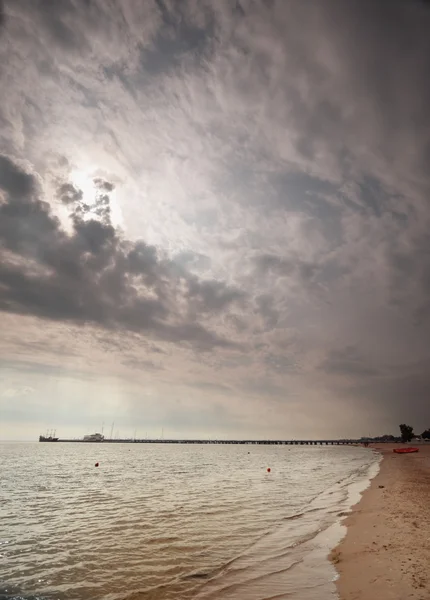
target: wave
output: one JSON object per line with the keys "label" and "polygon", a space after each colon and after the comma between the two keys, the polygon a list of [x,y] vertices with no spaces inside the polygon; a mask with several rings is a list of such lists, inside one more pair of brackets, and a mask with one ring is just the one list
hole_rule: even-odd
{"label": "wave", "polygon": [[[265,535],[240,555],[229,561],[215,578],[204,584],[195,598],[199,600],[226,599],[234,592],[234,598],[247,598],[251,587],[254,599],[260,599],[260,587],[263,582],[271,581],[271,587],[286,573],[301,565],[303,571],[294,583],[294,589],[287,591],[292,581],[284,582],[282,593],[268,596],[261,596],[261,600],[292,597],[303,600],[317,600],[322,597],[322,586],[327,587],[333,578],[328,574],[321,584],[307,585],[306,581],[312,581],[312,574],[305,567],[306,556],[321,548],[316,541],[350,512],[350,508],[357,498],[350,493],[352,487],[358,484],[361,492],[367,487],[371,478],[376,474],[373,462],[357,468],[351,473],[336,482],[334,486],[316,495],[309,504],[306,510],[284,517],[283,522],[277,529]],[[333,538],[331,542],[325,542],[319,553],[320,564],[326,566],[328,572],[331,566],[327,558],[330,549],[340,540]],[[262,575],[254,575],[258,570],[265,570]],[[277,552],[272,551],[274,547],[278,548]],[[314,566],[314,561],[310,561],[310,565]]]}

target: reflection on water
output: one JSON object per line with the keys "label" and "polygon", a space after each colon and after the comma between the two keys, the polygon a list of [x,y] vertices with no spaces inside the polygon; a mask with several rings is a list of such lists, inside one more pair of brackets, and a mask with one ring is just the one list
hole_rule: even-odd
{"label": "reflection on water", "polygon": [[[315,554],[322,532],[333,522],[346,501],[348,484],[365,475],[375,456],[361,448],[268,446],[81,444],[36,444],[0,444],[1,461],[0,599],[13,597],[75,599],[93,598],[155,600],[199,598],[260,600],[282,594],[291,598],[301,589],[299,598],[322,598],[313,592],[331,576],[321,553]],[[309,581],[309,568],[314,580]]]}

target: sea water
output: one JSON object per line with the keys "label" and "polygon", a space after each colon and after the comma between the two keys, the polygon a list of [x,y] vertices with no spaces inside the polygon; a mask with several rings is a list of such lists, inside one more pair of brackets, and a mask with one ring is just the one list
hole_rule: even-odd
{"label": "sea water", "polygon": [[143,444],[2,443],[0,449],[0,598],[50,599],[167,600],[173,599],[220,600],[322,600],[336,598],[335,582],[336,572],[326,557],[343,534],[339,522],[377,471],[378,455],[361,447],[333,446],[194,445]]}

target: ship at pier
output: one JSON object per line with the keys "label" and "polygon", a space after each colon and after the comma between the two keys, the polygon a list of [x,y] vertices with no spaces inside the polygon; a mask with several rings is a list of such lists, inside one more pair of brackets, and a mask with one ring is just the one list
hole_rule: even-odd
{"label": "ship at pier", "polygon": [[55,437],[56,432],[55,430],[51,430],[49,433],[47,430],[46,435],[40,435],[39,438],[39,442],[58,442],[59,438],[57,437]]}

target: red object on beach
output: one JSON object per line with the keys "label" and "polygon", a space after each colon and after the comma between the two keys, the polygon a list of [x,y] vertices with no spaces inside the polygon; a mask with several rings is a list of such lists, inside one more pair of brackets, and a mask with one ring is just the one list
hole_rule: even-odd
{"label": "red object on beach", "polygon": [[271,471],[271,469],[269,468],[267,468],[267,472],[270,473]]}
{"label": "red object on beach", "polygon": [[98,467],[99,466],[99,462],[96,462],[95,465],[95,467]]}
{"label": "red object on beach", "polygon": [[406,448],[397,448],[393,449],[393,451],[394,453],[403,454],[419,452],[419,449],[414,447],[408,447]]}

